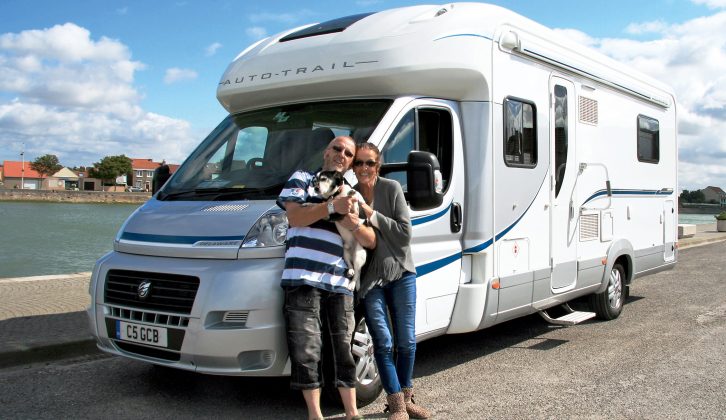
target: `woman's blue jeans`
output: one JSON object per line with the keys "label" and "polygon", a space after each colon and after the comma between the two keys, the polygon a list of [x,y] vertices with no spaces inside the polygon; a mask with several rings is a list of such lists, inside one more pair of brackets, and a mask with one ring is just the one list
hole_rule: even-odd
{"label": "woman's blue jeans", "polygon": [[364,299],[366,322],[373,341],[375,358],[384,389],[389,394],[401,392],[402,387],[412,387],[412,378],[416,347],[415,334],[416,274],[407,272],[398,280],[389,283],[383,286],[376,286],[367,293]]}

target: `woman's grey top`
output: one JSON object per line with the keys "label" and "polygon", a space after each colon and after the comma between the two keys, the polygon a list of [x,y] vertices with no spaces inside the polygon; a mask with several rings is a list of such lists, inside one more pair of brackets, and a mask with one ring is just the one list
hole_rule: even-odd
{"label": "woman's grey top", "polygon": [[[389,282],[398,280],[405,271],[416,273],[410,246],[412,229],[408,207],[400,184],[396,181],[378,177],[373,193],[373,207],[376,212],[373,216],[376,220],[371,220],[376,237],[376,248],[369,253],[369,259],[360,282],[359,297],[363,298],[370,289],[377,285],[384,285]],[[360,185],[356,185],[357,190]]]}

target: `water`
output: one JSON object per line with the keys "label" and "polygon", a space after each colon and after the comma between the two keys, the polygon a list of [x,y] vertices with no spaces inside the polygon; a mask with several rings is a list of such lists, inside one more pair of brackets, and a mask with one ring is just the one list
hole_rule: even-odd
{"label": "water", "polygon": [[[84,204],[33,202],[0,202],[0,278],[60,274],[91,271],[96,259],[112,249],[113,240],[122,223],[139,205],[135,204]],[[716,223],[712,214],[679,214],[679,223],[696,224]]]}
{"label": "water", "polygon": [[96,259],[112,249],[114,237],[123,222],[140,204],[84,204],[33,202],[0,202],[0,278],[60,274],[91,271]]}
{"label": "water", "polygon": [[678,217],[679,221],[679,224],[709,224],[716,223],[716,220],[712,214],[685,214],[679,213]]}

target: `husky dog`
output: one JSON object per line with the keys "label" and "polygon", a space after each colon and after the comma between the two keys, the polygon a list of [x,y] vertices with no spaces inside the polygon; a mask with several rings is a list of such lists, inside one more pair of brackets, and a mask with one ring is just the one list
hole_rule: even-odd
{"label": "husky dog", "polygon": [[[333,214],[329,219],[335,222],[337,228],[339,233],[342,238],[344,249],[344,259],[348,267],[346,277],[351,278],[357,290],[359,286],[359,282],[361,271],[366,259],[366,252],[362,245],[356,240],[354,234],[338,221],[344,216],[339,214]],[[316,193],[321,197],[328,200],[340,195],[349,196],[355,196],[361,203],[364,199],[360,194],[344,182],[343,174],[337,171],[322,171],[316,174],[312,182]],[[359,207],[356,202],[353,211],[355,214],[359,214]]]}

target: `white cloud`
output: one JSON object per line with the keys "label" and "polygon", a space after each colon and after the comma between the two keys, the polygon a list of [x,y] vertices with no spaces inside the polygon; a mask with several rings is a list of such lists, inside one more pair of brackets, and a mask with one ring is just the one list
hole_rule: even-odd
{"label": "white cloud", "polygon": [[[632,28],[641,28],[660,34],[659,39],[644,41],[625,39],[600,39],[591,44],[604,53],[641,71],[673,87],[676,93],[679,124],[679,181],[683,189],[698,189],[710,185],[726,187],[726,134],[726,12],[718,12],[710,16],[696,18],[679,24],[649,23],[630,25],[631,33],[638,33]],[[707,2],[713,5],[719,4],[726,5],[726,0]]]}
{"label": "white cloud", "polygon": [[195,71],[188,69],[175,68],[171,68],[166,70],[164,78],[164,83],[169,84],[175,83],[177,82],[196,79],[198,75]]}
{"label": "white cloud", "polygon": [[708,7],[714,9],[726,8],[726,0],[692,0],[693,3],[698,4],[706,5]]}
{"label": "white cloud", "polygon": [[12,150],[2,150],[2,159],[18,159],[17,145],[25,143],[25,157],[29,159],[48,153],[56,154],[64,165],[89,165],[107,155],[125,154],[131,157],[151,157],[158,160],[165,158],[171,162],[180,162],[197,141],[187,122],[144,111],[139,105],[141,96],[134,84],[134,73],[145,68],[142,63],[132,60],[130,51],[123,43],[108,38],[92,39],[89,31],[72,23],[68,23],[41,30],[31,30],[0,35],[0,98],[13,98],[0,101],[0,144],[13,145]]}
{"label": "white cloud", "polygon": [[626,27],[625,32],[632,34],[654,33],[661,33],[668,26],[666,22],[659,20],[658,21],[654,21],[639,23],[632,23]]}
{"label": "white cloud", "polygon": [[248,27],[245,31],[245,32],[249,37],[254,39],[257,40],[267,37],[267,32],[265,28],[257,26],[252,26],[254,27]]}
{"label": "white cloud", "polygon": [[207,47],[205,50],[205,55],[208,56],[212,56],[216,53],[218,49],[222,47],[222,43],[215,42]]}
{"label": "white cloud", "polygon": [[564,37],[572,41],[585,46],[592,47],[597,44],[597,40],[591,37],[585,33],[578,30],[572,29],[554,29],[554,31],[560,34]]}

